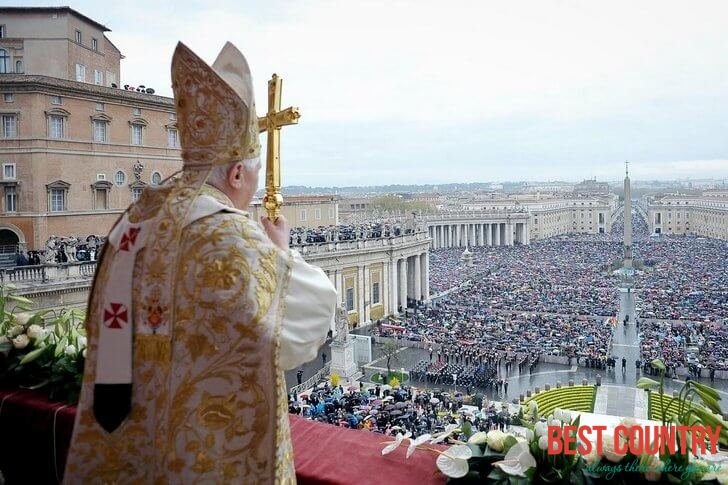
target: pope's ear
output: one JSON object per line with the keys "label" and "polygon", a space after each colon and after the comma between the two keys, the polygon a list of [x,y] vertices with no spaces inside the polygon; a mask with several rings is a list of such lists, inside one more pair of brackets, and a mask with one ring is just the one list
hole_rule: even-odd
{"label": "pope's ear", "polygon": [[227,174],[227,180],[229,185],[235,189],[239,189],[243,186],[245,179],[244,166],[243,162],[237,162],[230,168]]}

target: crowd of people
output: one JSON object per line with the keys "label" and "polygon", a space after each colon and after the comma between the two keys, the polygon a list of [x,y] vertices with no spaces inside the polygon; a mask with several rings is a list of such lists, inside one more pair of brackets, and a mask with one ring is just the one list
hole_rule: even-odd
{"label": "crowd of people", "polygon": [[340,241],[347,241],[387,237],[399,236],[413,231],[405,226],[408,225],[398,222],[370,222],[372,223],[348,224],[321,226],[314,228],[298,227],[290,229],[290,245],[295,245],[316,244]]}
{"label": "crowd of people", "polygon": [[448,424],[461,424],[467,419],[475,430],[506,429],[514,418],[508,407],[477,394],[471,396],[460,393],[450,393],[435,389],[428,390],[405,386],[393,388],[388,385],[365,388],[361,383],[359,387],[351,387],[346,390],[342,387],[332,387],[325,382],[310,392],[289,396],[289,412],[317,421],[346,428],[361,429],[391,435],[398,433],[411,432],[414,438],[426,433],[432,434],[443,431]]}

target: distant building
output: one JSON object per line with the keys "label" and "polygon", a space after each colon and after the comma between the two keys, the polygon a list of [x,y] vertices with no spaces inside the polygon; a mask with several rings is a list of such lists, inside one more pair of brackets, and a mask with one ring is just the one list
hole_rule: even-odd
{"label": "distant building", "polygon": [[573,192],[583,194],[607,194],[611,191],[608,182],[597,182],[596,178],[594,179],[587,179],[580,183],[576,184],[573,188]]}
{"label": "distant building", "polygon": [[724,190],[703,191],[702,195],[695,196],[691,195],[670,194],[644,199],[643,204],[646,208],[649,230],[651,234],[669,234],[692,235],[728,240],[728,191]]}
{"label": "distant building", "polygon": [[109,29],[69,7],[0,7],[0,122],[0,160],[2,164],[0,216],[0,248],[14,252],[16,248],[41,249],[50,235],[71,236],[105,235],[123,210],[140,195],[145,186],[157,184],[182,167],[173,99],[137,91],[115,88],[120,81],[120,50],[104,35]]}
{"label": "distant building", "polygon": [[[280,210],[289,223],[290,227],[294,227],[316,228],[320,226],[326,226],[337,225],[339,222],[339,196],[284,196],[284,205]],[[267,214],[262,204],[261,200],[254,200],[249,207],[248,210],[254,220],[258,220],[262,216]]]}

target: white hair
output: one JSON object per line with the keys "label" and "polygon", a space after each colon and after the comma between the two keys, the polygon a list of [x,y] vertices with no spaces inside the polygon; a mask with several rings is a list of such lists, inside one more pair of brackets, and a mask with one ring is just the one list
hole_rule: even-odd
{"label": "white hair", "polygon": [[258,170],[261,166],[261,161],[259,157],[254,158],[230,162],[226,164],[213,167],[210,172],[207,179],[207,183],[216,187],[221,188],[226,185],[229,172],[237,163],[242,162],[244,166],[247,170]]}

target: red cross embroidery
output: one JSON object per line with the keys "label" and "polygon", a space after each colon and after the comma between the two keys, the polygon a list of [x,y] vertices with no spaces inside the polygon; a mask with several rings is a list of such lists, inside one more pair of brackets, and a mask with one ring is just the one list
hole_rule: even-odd
{"label": "red cross embroidery", "polygon": [[140,228],[136,227],[130,227],[127,232],[123,234],[121,239],[120,246],[120,251],[129,251],[134,244],[135,244],[136,238],[139,232],[140,232]]}
{"label": "red cross embroidery", "polygon": [[111,329],[121,329],[123,324],[128,323],[128,314],[126,306],[120,303],[110,303],[110,309],[104,309],[104,324]]}

